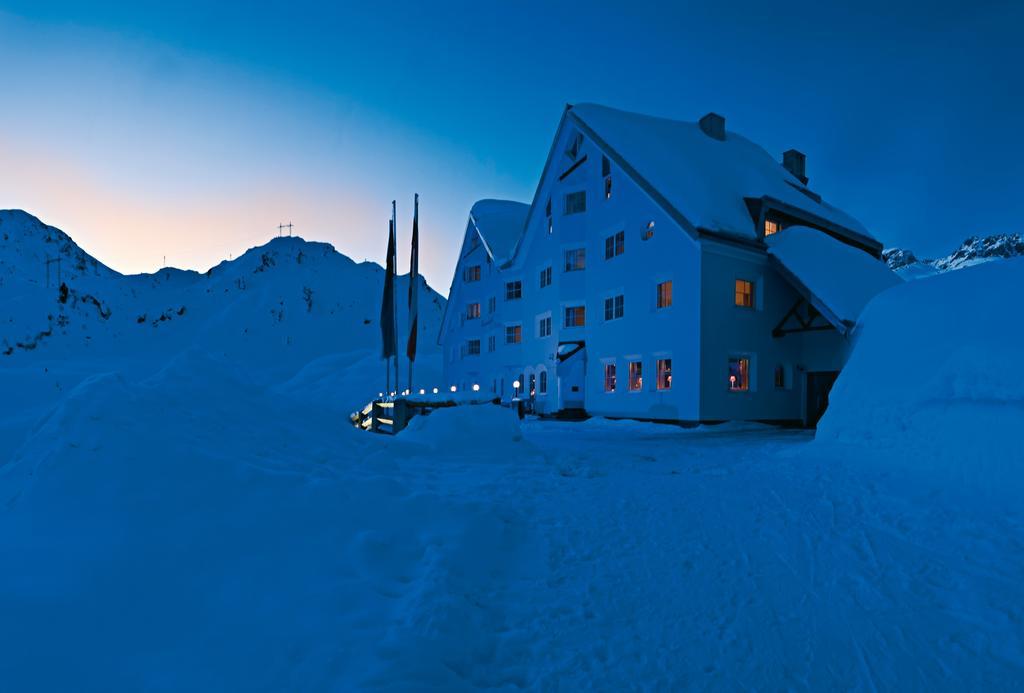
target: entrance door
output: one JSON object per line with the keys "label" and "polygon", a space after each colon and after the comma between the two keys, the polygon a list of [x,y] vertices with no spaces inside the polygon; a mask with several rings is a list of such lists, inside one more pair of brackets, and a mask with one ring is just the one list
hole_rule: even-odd
{"label": "entrance door", "polygon": [[828,406],[830,391],[839,374],[839,371],[823,371],[821,372],[807,372],[806,412],[805,421],[808,428],[815,428]]}
{"label": "entrance door", "polygon": [[559,410],[584,410],[584,393],[586,358],[585,342],[565,342],[559,344],[557,354],[557,362],[556,373],[558,381]]}

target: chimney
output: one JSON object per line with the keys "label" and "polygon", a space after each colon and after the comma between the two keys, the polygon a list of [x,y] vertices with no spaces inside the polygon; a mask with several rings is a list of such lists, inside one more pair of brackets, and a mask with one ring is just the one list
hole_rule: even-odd
{"label": "chimney", "polygon": [[725,118],[715,113],[708,113],[700,119],[699,124],[700,129],[708,136],[716,140],[725,141]]}
{"label": "chimney", "polygon": [[805,186],[808,182],[808,177],[805,175],[806,171],[806,156],[802,153],[795,149],[791,149],[783,153],[783,158],[782,163],[783,167],[801,181]]}

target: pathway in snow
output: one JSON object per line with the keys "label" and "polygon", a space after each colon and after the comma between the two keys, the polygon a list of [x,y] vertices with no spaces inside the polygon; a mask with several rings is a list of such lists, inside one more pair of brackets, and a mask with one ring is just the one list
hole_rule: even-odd
{"label": "pathway in snow", "polygon": [[530,633],[531,683],[559,683],[567,689],[595,686],[621,690],[639,682],[662,685],[734,688],[888,688],[898,681],[903,688],[1010,686],[1024,677],[1021,526],[1013,520],[948,506],[945,498],[910,492],[885,478],[807,455],[808,433],[787,431],[705,432],[642,424],[603,422],[572,424],[542,422],[525,426],[526,438],[545,453],[548,469],[534,467],[544,479],[527,484],[535,524],[545,543],[549,573],[539,582],[522,585],[513,620],[516,629]]}

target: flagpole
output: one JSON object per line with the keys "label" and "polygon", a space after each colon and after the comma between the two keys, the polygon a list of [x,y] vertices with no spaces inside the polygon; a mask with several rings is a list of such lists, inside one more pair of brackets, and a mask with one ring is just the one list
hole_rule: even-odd
{"label": "flagpole", "polygon": [[407,354],[409,362],[408,368],[409,372],[408,380],[410,395],[413,389],[413,364],[415,356],[416,340],[415,332],[418,328],[418,315],[413,313],[418,313],[417,281],[418,275],[418,192],[414,196],[414,214],[412,248],[410,263],[409,282],[409,322],[410,328],[413,332],[409,338],[409,345],[407,349]]}
{"label": "flagpole", "polygon": [[[394,357],[395,389],[396,395],[400,392],[399,375],[399,362],[397,344],[397,312],[395,304],[395,296],[393,291],[391,298],[392,302],[393,335],[395,340]],[[392,200],[392,225],[395,235],[395,246],[397,249],[397,226],[396,201]],[[395,274],[397,278],[397,258],[395,261]]]}

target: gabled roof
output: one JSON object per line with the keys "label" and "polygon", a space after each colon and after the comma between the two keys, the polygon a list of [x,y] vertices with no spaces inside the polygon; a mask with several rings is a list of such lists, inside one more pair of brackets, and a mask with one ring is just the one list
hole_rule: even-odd
{"label": "gabled roof", "polygon": [[727,131],[724,140],[717,140],[704,133],[696,123],[642,115],[584,102],[567,108],[566,116],[612,157],[689,231],[704,230],[749,240],[759,240],[758,232],[747,203],[748,198],[763,199],[769,204],[780,203],[791,210],[804,211],[814,218],[852,232],[854,236],[874,241],[866,229],[852,217],[824,202],[761,147],[740,135]]}
{"label": "gabled roof", "polygon": [[492,259],[496,264],[500,265],[510,258],[524,229],[526,218],[530,208],[528,204],[506,200],[484,199],[475,203],[470,212],[469,224],[475,228]]}
{"label": "gabled roof", "polygon": [[865,307],[874,295],[903,282],[886,264],[867,253],[810,227],[793,226],[771,236],[766,241],[768,252],[777,262],[781,272],[810,303],[843,334],[851,330]]}

